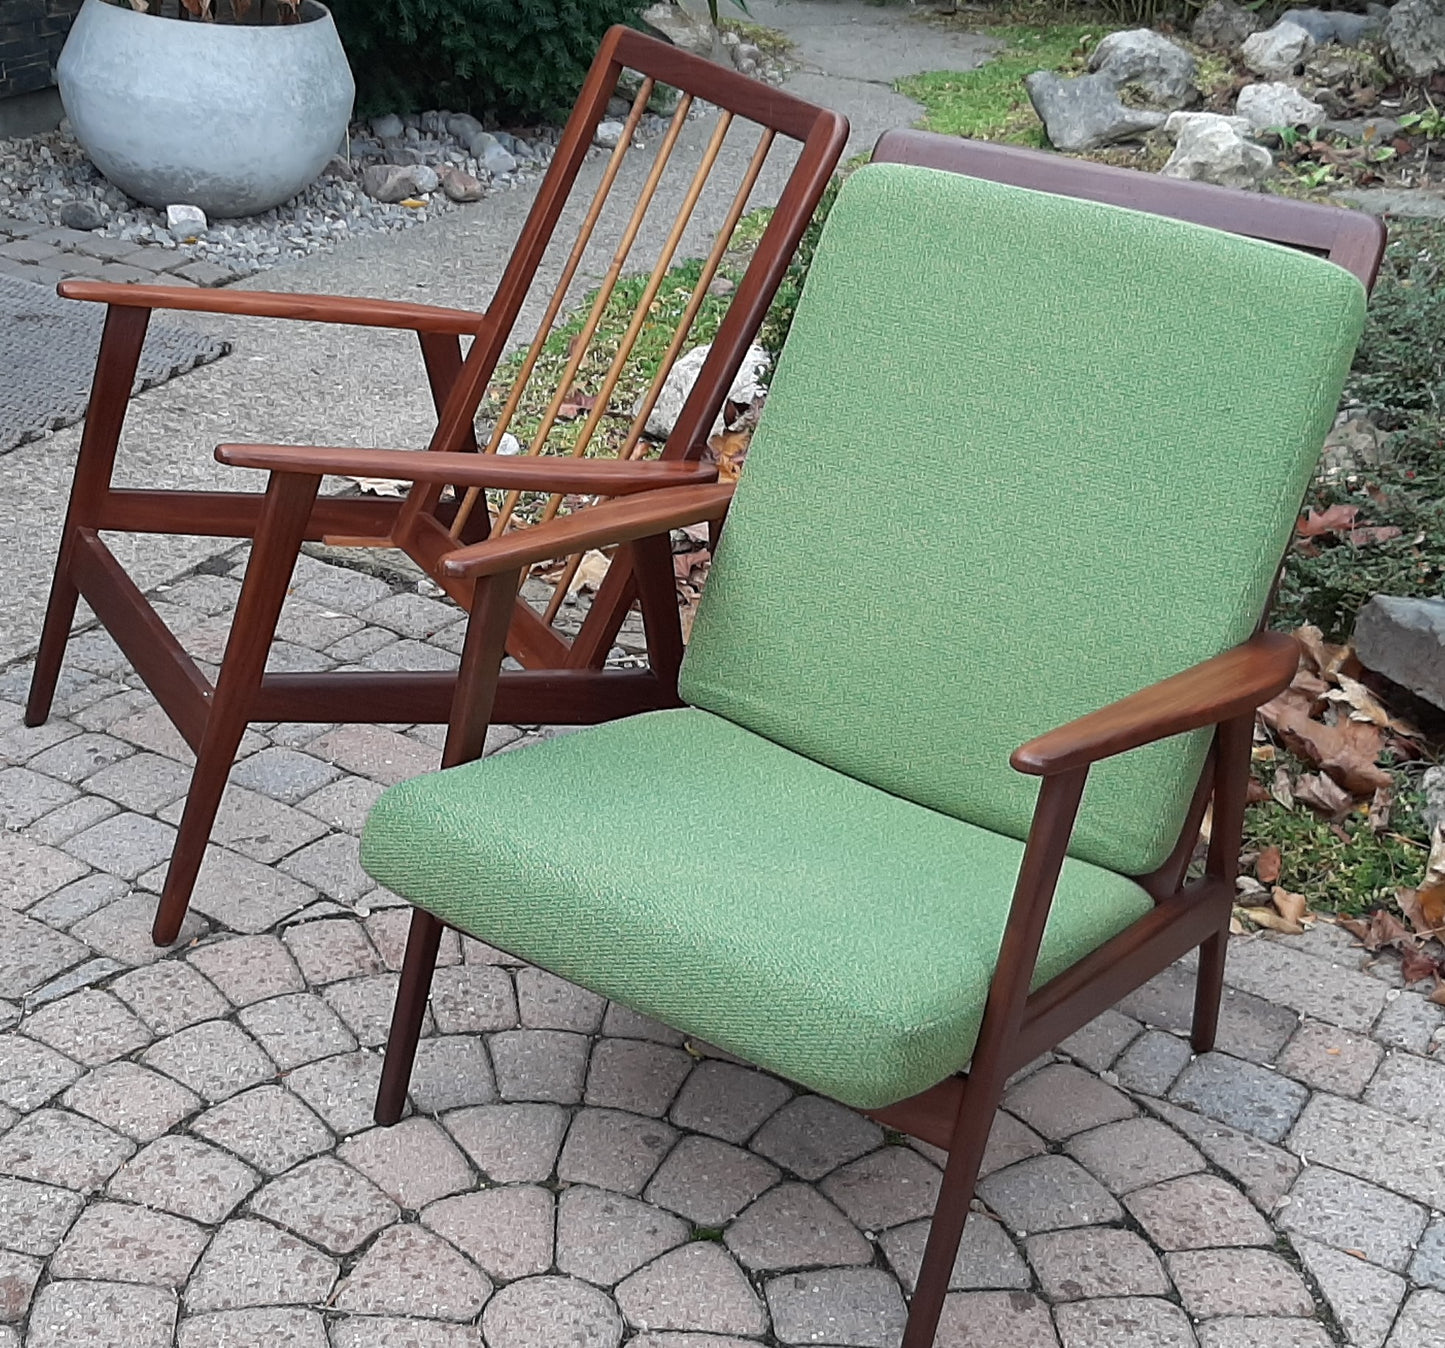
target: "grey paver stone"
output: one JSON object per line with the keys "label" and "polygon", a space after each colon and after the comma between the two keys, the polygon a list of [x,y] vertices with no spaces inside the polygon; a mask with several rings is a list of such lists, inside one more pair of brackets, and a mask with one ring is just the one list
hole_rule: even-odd
{"label": "grey paver stone", "polygon": [[1070,1138],[1067,1151],[1116,1195],[1204,1169],[1205,1158],[1175,1131],[1156,1119],[1137,1118],[1120,1121]]}
{"label": "grey paver stone", "polygon": [[117,1173],[107,1189],[111,1197],[142,1203],[210,1226],[225,1219],[259,1182],[259,1175],[246,1164],[189,1136],[170,1134],[150,1143]]}
{"label": "grey paver stone", "polygon": [[381,961],[363,927],[355,920],[338,918],[296,924],[286,930],[282,938],[309,984],[315,986],[380,973],[382,969]]}
{"label": "grey paver stone", "polygon": [[210,1102],[218,1102],[271,1078],[276,1072],[270,1060],[242,1030],[229,1021],[211,1020],[196,1024],[156,1042],[141,1056],[144,1064],[176,1079]]}
{"label": "grey paver stone", "polygon": [[933,1214],[942,1177],[939,1169],[913,1150],[904,1146],[889,1146],[881,1149],[840,1168],[823,1180],[819,1187],[861,1229],[876,1231]]}
{"label": "grey paver stone", "polygon": [[685,1051],[644,1040],[616,1038],[604,1038],[598,1041],[592,1053],[583,1098],[588,1105],[625,1110],[659,1118],[666,1113],[693,1066],[693,1061]]}
{"label": "grey paver stone", "polygon": [[[1259,1062],[1271,1062],[1296,1028],[1299,1019],[1293,1010],[1268,999],[1268,993],[1256,995],[1226,985],[1221,1003],[1218,1043],[1236,1056]],[[1192,970],[1179,962],[1121,1001],[1118,1009],[1155,1027],[1187,1036],[1192,1023],[1195,976]]]}
{"label": "grey paver stone", "polygon": [[649,1204],[586,1186],[575,1186],[562,1193],[557,1208],[556,1255],[558,1271],[583,1278],[594,1284],[610,1286],[667,1251],[685,1242],[689,1236],[689,1224]]}
{"label": "grey paver stone", "polygon": [[1301,1167],[1299,1159],[1288,1151],[1253,1136],[1162,1100],[1147,1100],[1148,1109],[1176,1128],[1205,1154],[1207,1158],[1241,1184],[1250,1198],[1263,1210],[1271,1211],[1289,1189]]}
{"label": "grey paver stone", "polygon": [[1305,1087],[1278,1072],[1219,1053],[1208,1053],[1195,1058],[1170,1091],[1171,1099],[1273,1143],[1282,1140],[1310,1096]]}
{"label": "grey paver stone", "polygon": [[1230,943],[1225,980],[1233,986],[1277,1003],[1283,1003],[1301,1014],[1361,1032],[1367,1032],[1385,1004],[1386,989],[1376,980],[1340,963],[1319,960],[1284,943],[1257,941]]}
{"label": "grey paver stone", "polygon": [[213,1312],[188,1317],[178,1326],[177,1348],[266,1348],[329,1348],[325,1324],[317,1312],[309,1309],[275,1307]]}
{"label": "grey paver stone", "polygon": [[194,764],[194,753],[164,712],[158,705],[111,724],[109,733],[138,747],[158,753],[184,764]]}
{"label": "grey paver stone", "polygon": [[207,1111],[192,1122],[191,1132],[234,1153],[267,1174],[278,1174],[332,1146],[332,1135],[322,1122],[294,1094],[276,1085],[261,1085],[236,1095]]}
{"label": "grey paver stone", "polygon": [[214,986],[186,963],[172,960],[157,963],[128,973],[111,985],[111,989],[155,1034],[168,1035],[202,1021],[225,1016],[231,1007]]}
{"label": "grey paver stone", "polygon": [[1427,1053],[1433,1037],[1445,1021],[1445,1007],[1432,1003],[1420,994],[1404,991],[1387,1004],[1374,1027],[1373,1037],[1387,1047],[1407,1050],[1416,1053]]}
{"label": "grey paver stone", "polygon": [[276,628],[276,636],[285,642],[302,645],[319,651],[364,628],[366,624],[359,618],[345,614],[293,597],[284,607]]}
{"label": "grey paver stone", "polygon": [[461,621],[464,616],[457,606],[412,593],[400,593],[388,596],[359,611],[358,616],[368,623],[390,628],[402,636],[423,640]]}
{"label": "grey paver stone", "polygon": [[64,1095],[63,1103],[67,1108],[115,1129],[137,1142],[146,1143],[165,1133],[201,1106],[200,1098],[183,1085],[131,1062],[122,1061],[101,1066],[76,1082]]}
{"label": "grey paver stone", "polygon": [[13,1178],[0,1178],[0,1247],[37,1256],[47,1256],[54,1251],[82,1209],[84,1202],[83,1196],[65,1188]]}
{"label": "grey paver stone", "polygon": [[28,1309],[43,1266],[40,1261],[22,1254],[0,1250],[0,1324],[19,1322]]}
{"label": "grey paver stone", "polygon": [[27,1348],[170,1348],[177,1311],[176,1294],[169,1289],[124,1283],[106,1283],[78,1280],[51,1282],[41,1290],[31,1314],[26,1342]]}
{"label": "grey paver stone", "polygon": [[755,1340],[746,1340],[727,1335],[696,1334],[671,1332],[665,1332],[658,1334],[640,1334],[629,1341],[629,1348],[753,1348]]}
{"label": "grey paver stone", "polygon": [[280,1069],[287,1071],[318,1059],[352,1051],[358,1046],[354,1037],[324,1000],[312,993],[297,993],[250,1004],[240,1010],[238,1019]]}
{"label": "grey paver stone", "polygon": [[[56,779],[20,766],[13,766],[0,770],[0,828],[18,832],[50,812],[76,799],[78,794],[75,788]],[[0,896],[8,896],[10,892],[8,885],[0,891]],[[0,902],[8,902],[8,897],[0,897]]]}
{"label": "grey paver stone", "polygon": [[[1005,1111],[1000,1110],[996,1113],[980,1168],[980,1177],[1046,1151],[1048,1145],[1034,1131]],[[947,1152],[911,1138],[909,1144],[940,1166],[946,1164]]]}
{"label": "grey paver stone", "polygon": [[99,869],[132,881],[170,856],[176,831],[170,826],[148,816],[123,810],[64,842],[64,851]]}
{"label": "grey paver stone", "polygon": [[91,952],[77,940],[42,924],[0,907],[0,997],[19,998],[41,986],[61,972],[83,961]]}
{"label": "grey paver stone", "polygon": [[1409,1277],[1413,1283],[1429,1285],[1445,1292],[1445,1217],[1436,1216],[1420,1241],[1409,1268]]}
{"label": "grey paver stone", "polygon": [[358,663],[385,647],[397,643],[397,636],[388,630],[372,627],[365,627],[359,631],[334,643],[327,651],[328,656],[348,666],[359,667]]}
{"label": "grey paver stone", "polygon": [[21,1112],[32,1110],[47,1102],[80,1077],[83,1069],[61,1053],[22,1034],[2,1034],[0,1038],[0,1103]]}
{"label": "grey paver stone", "polygon": [[[1320,1093],[1312,1098],[1289,1137],[1290,1149],[1312,1161],[1365,1179],[1436,1209],[1445,1208],[1445,1130],[1407,1122],[1365,1105]],[[1409,1158],[1409,1165],[1402,1164],[1402,1158]]]}
{"label": "grey paver stone", "polygon": [[1028,1238],[1028,1255],[1045,1293],[1054,1300],[1065,1301],[1088,1298],[1168,1295],[1171,1287],[1158,1258],[1145,1241],[1132,1231],[1104,1228],[1049,1232]]}
{"label": "grey paver stone", "polygon": [[1250,1202],[1228,1182],[1212,1174],[1188,1175],[1132,1193],[1125,1198],[1125,1205],[1159,1247],[1167,1251],[1208,1248],[1275,1244],[1274,1233]]}
{"label": "grey paver stone", "polygon": [[[43,815],[25,829],[25,836],[35,842],[57,848],[68,839],[119,812],[119,807],[110,801],[96,796],[84,795]],[[35,905],[31,914],[49,921],[44,912],[34,911],[42,906]],[[108,880],[124,885],[117,877],[106,876]],[[51,905],[45,912],[56,911]]]}
{"label": "grey paver stone", "polygon": [[1060,1049],[1088,1069],[1095,1072],[1101,1072],[1109,1068],[1124,1050],[1141,1032],[1142,1026],[1132,1018],[1111,1007],[1061,1043]]}
{"label": "grey paver stone", "polygon": [[434,1114],[463,1107],[488,1104],[496,1099],[497,1092],[485,1045],[479,1037],[470,1034],[423,1039],[419,1045],[410,1083],[410,1095],[419,1112]]}
{"label": "grey paver stone", "polygon": [[[211,830],[211,841],[261,863],[271,864],[325,834],[325,825],[311,815],[261,793],[230,784],[226,791]],[[179,822],[180,803],[160,814],[168,822]]]}
{"label": "grey paver stone", "polygon": [[433,1120],[412,1116],[391,1127],[379,1127],[349,1139],[338,1148],[337,1156],[364,1174],[403,1209],[418,1210],[438,1199],[471,1187],[473,1180],[467,1161],[443,1129]]}
{"label": "grey paver stone", "polygon": [[133,1141],[92,1120],[65,1110],[45,1108],[27,1115],[0,1139],[0,1174],[81,1190],[94,1190],[113,1174],[136,1150]]}
{"label": "grey paver stone", "polygon": [[1445,1064],[1396,1051],[1388,1055],[1364,1094],[1365,1103],[1399,1117],[1425,1124],[1437,1123],[1442,1117],[1442,1104],[1445,1100]]}
{"label": "grey paver stone", "polygon": [[364,1050],[317,1061],[293,1071],[286,1076],[286,1086],[300,1096],[337,1134],[345,1136],[370,1127],[381,1070],[381,1056]]}
{"label": "grey paver stone", "polygon": [[519,1280],[498,1291],[487,1305],[480,1322],[489,1348],[549,1348],[560,1343],[572,1348],[618,1348],[624,1327],[616,1306],[605,1293],[579,1280],[564,1277],[542,1276]]}
{"label": "grey paver stone", "polygon": [[1379,1045],[1367,1037],[1321,1022],[1308,1021],[1302,1024],[1280,1056],[1278,1065],[1282,1072],[1312,1088],[1325,1090],[1338,1095],[1358,1097],[1376,1070],[1383,1053]]}
{"label": "grey paver stone", "polygon": [[978,1194],[1015,1232],[1028,1233],[1114,1221],[1122,1214],[1115,1198],[1075,1162],[1064,1156],[1044,1155],[1023,1161],[989,1176],[978,1184]]}
{"label": "grey paver stone", "polygon": [[185,1302],[188,1312],[236,1309],[247,1307],[323,1303],[330,1292],[339,1273],[337,1263],[307,1243],[264,1222],[242,1217],[224,1225],[211,1242],[185,1292]]}
{"label": "grey paver stone", "polygon": [[117,877],[97,872],[66,885],[27,910],[30,917],[53,928],[66,929],[125,894],[128,889],[126,882]]}
{"label": "grey paver stone", "polygon": [[1064,1348],[1195,1348],[1196,1340],[1188,1319],[1178,1307],[1167,1301],[1151,1298],[1107,1298],[1097,1300],[1068,1303],[1056,1308],[1056,1324]]}
{"label": "grey paver stone", "polygon": [[816,1272],[784,1274],[769,1281],[765,1289],[777,1339],[786,1344],[829,1343],[855,1348],[891,1348],[898,1340],[906,1320],[906,1308],[897,1283],[881,1269],[829,1269]]}
{"label": "grey paver stone", "polygon": [[[85,733],[69,738],[29,759],[29,765],[34,771],[73,784],[83,781],[103,768],[118,762],[136,752],[131,744],[105,734]],[[68,655],[77,656],[82,641],[102,635],[97,633],[73,642]],[[103,638],[123,663],[125,658],[107,637]]]}
{"label": "grey paver stone", "polygon": [[1302,1172],[1278,1218],[1282,1228],[1344,1251],[1359,1251],[1371,1262],[1399,1272],[1405,1271],[1428,1218],[1425,1208],[1367,1182],[1320,1165],[1311,1165]]}
{"label": "grey paver stone", "polygon": [[1163,1030],[1151,1029],[1145,1031],[1126,1048],[1114,1065],[1114,1070],[1120,1085],[1126,1089],[1152,1095],[1164,1095],[1194,1056],[1187,1040]]}
{"label": "grey paver stone", "polygon": [[[409,639],[402,639],[386,644],[362,659],[361,664],[366,668],[379,671],[448,670],[455,668],[457,663],[456,657],[437,645]],[[432,748],[432,768],[436,767],[438,752]]]}
{"label": "grey paver stone", "polygon": [[81,1215],[50,1262],[50,1273],[53,1277],[141,1283],[180,1289],[184,1284],[209,1239],[207,1231],[180,1217],[129,1204],[97,1203]]}
{"label": "grey paver stone", "polygon": [[349,1254],[399,1217],[399,1207],[359,1172],[327,1155],[307,1162],[271,1181],[252,1198],[249,1210],[291,1230],[294,1234],[336,1255]]}
{"label": "grey paver stone", "polygon": [[[401,977],[393,972],[331,984],[323,989],[321,995],[346,1025],[360,1045],[367,1047],[378,1047],[386,1043]],[[436,1026],[429,1012],[424,1017],[422,1035],[435,1033]]]}
{"label": "grey paver stone", "polygon": [[857,1265],[871,1263],[874,1249],[842,1212],[809,1185],[791,1182],[774,1188],[757,1200],[727,1230],[724,1243],[744,1266],[756,1274],[813,1265]]}
{"label": "grey paver stone", "polygon": [[951,1293],[946,1299],[934,1348],[990,1348],[1006,1344],[1010,1348],[1058,1348],[1058,1340],[1051,1323],[1047,1304],[1027,1292],[976,1291]]}
{"label": "grey paver stone", "polygon": [[[719,1245],[710,1241],[695,1241],[670,1251],[621,1282],[614,1291],[617,1303],[629,1325],[652,1330],[690,1330],[723,1334],[760,1335],[768,1329],[768,1312],[731,1256]],[[875,1273],[893,1287],[901,1305],[895,1282],[879,1270],[856,1270]]]}
{"label": "grey paver stone", "polygon": [[0,905],[17,910],[26,908],[60,888],[84,876],[89,869],[88,865],[63,851],[50,847],[12,832],[0,831]]}
{"label": "grey paver stone", "polygon": [[330,827],[352,834],[359,834],[369,811],[385,788],[380,784],[365,778],[347,775],[309,795],[299,802],[297,807]]}
{"label": "grey paver stone", "polygon": [[168,948],[157,947],[150,937],[157,901],[148,893],[134,892],[125,895],[78,922],[71,929],[71,935],[83,940],[96,952],[132,966],[145,966],[159,961],[171,950],[186,947],[206,933],[208,925],[198,912],[188,912],[175,942]]}
{"label": "grey paver stone", "polygon": [[1397,1275],[1352,1256],[1296,1235],[1291,1240],[1310,1275],[1314,1278],[1350,1343],[1357,1348],[1382,1348],[1406,1290],[1406,1282]]}
{"label": "grey paver stone", "polygon": [[[238,932],[253,934],[265,931],[313,901],[316,894],[311,888],[280,872],[222,847],[212,845],[207,847],[191,900],[191,908]],[[145,880],[159,886],[160,876],[147,876]]]}
{"label": "grey paver stone", "polygon": [[336,768],[312,755],[296,750],[271,746],[243,760],[233,768],[230,779],[232,784],[257,792],[287,804],[294,804],[336,780],[340,774]]}
{"label": "grey paver stone", "polygon": [[478,1328],[439,1321],[429,1321],[407,1318],[368,1316],[348,1316],[333,1320],[331,1330],[331,1348],[482,1348],[481,1332]]}
{"label": "grey paver stone", "polygon": [[843,1106],[819,1096],[801,1095],[788,1102],[761,1127],[750,1143],[751,1149],[809,1181],[818,1179],[832,1170],[878,1147],[883,1141],[882,1128]]}
{"label": "grey paver stone", "polygon": [[66,997],[79,990],[92,987],[122,971],[126,966],[115,960],[103,956],[94,958],[74,967],[31,992],[25,999],[26,1008],[33,1011]]}
{"label": "grey paver stone", "polygon": [[792,1091],[786,1084],[760,1071],[710,1059],[698,1064],[684,1083],[674,1103],[669,1117],[680,1126],[736,1143],[743,1142],[792,1097]]}
{"label": "grey paver stone", "polygon": [[1314,1320],[1250,1316],[1246,1317],[1225,1317],[1211,1321],[1199,1327],[1200,1348],[1332,1348],[1332,1341],[1322,1325]]}
{"label": "grey paver stone", "polygon": [[[375,913],[365,920],[366,929],[388,970],[401,971],[412,914],[410,907],[402,906]],[[439,946],[436,964],[438,969],[461,964],[461,947],[457,932],[449,928],[443,932]]]}
{"label": "grey paver stone", "polygon": [[302,599],[325,608],[355,613],[390,594],[392,590],[384,581],[348,567],[323,564],[305,568],[298,566],[294,593]]}
{"label": "grey paver stone", "polygon": [[570,1104],[581,1100],[590,1045],[584,1036],[570,1032],[537,1030],[517,1030],[497,1033],[489,1041],[498,1090],[503,1099],[511,1101],[541,1101]]}
{"label": "grey paver stone", "polygon": [[627,1038],[645,1039],[675,1047],[681,1046],[686,1038],[682,1033],[663,1023],[613,1001],[608,1005],[602,1027],[602,1034]]}
{"label": "grey paver stone", "polygon": [[174,274],[199,286],[209,287],[221,285],[235,278],[235,272],[225,266],[206,259],[197,259],[174,269]]}
{"label": "grey paver stone", "polygon": [[431,1009],[441,1034],[472,1034],[513,1029],[518,1025],[517,999],[510,977],[504,969],[485,965],[462,965],[436,971],[431,991]]}
{"label": "grey paver stone", "polygon": [[[545,1272],[552,1266],[554,1256],[555,1200],[552,1192],[535,1185],[509,1185],[462,1194],[430,1204],[422,1213],[423,1223],[463,1252],[489,1277],[506,1283]],[[578,1189],[567,1191],[566,1197],[598,1192]],[[619,1205],[627,1201],[610,1194],[605,1197]]]}
{"label": "grey paver stone", "polygon": [[113,994],[92,988],[80,991],[43,1007],[22,1021],[25,1032],[84,1065],[93,1067],[130,1053],[148,1044],[154,1036]]}
{"label": "grey paver stone", "polygon": [[719,1227],[743,1210],[750,1202],[777,1182],[780,1171],[770,1163],[741,1149],[705,1136],[684,1136],[663,1163],[644,1193],[647,1200],[681,1214],[699,1226]]}
{"label": "grey paver stone", "polygon": [[[1001,1225],[985,1213],[974,1211],[968,1217],[950,1277],[949,1290],[1027,1289],[1031,1283],[1028,1267]],[[885,1231],[878,1240],[906,1292],[912,1293],[917,1280],[931,1223],[925,1219]]]}
{"label": "grey paver stone", "polygon": [[1399,1317],[1389,1339],[1389,1348],[1437,1348],[1440,1343],[1445,1342],[1445,1296],[1433,1291],[1417,1291],[1411,1295]]}
{"label": "grey paver stone", "polygon": [[607,1007],[605,999],[590,991],[579,987],[544,970],[528,967],[518,971],[516,977],[516,993],[521,1024],[530,1028],[568,1030],[589,1034],[597,1032]]}
{"label": "grey paver stone", "polygon": [[340,903],[353,904],[375,887],[374,882],[359,864],[359,841],[350,834],[331,833],[285,858],[279,867],[289,875]]}
{"label": "grey paver stone", "polygon": [[1314,1302],[1298,1273],[1276,1253],[1251,1249],[1201,1250],[1178,1252],[1168,1256],[1168,1270],[1189,1314],[1197,1318],[1255,1315],[1304,1318],[1314,1313]]}
{"label": "grey paver stone", "polygon": [[662,1121],[621,1112],[588,1107],[576,1112],[557,1164],[557,1178],[574,1183],[583,1183],[630,1195],[640,1193],[677,1137],[674,1129]]}
{"label": "grey paver stone", "polygon": [[285,946],[273,935],[252,935],[219,940],[187,952],[187,960],[217,986],[232,1003],[242,1005],[305,989],[304,979]]}
{"label": "grey paver stone", "polygon": [[480,1312],[493,1290],[489,1279],[458,1251],[430,1231],[418,1225],[394,1225],[381,1234],[342,1283],[333,1302],[339,1310],[359,1313],[403,1315],[455,1321],[470,1321]]}
{"label": "grey paver stone", "polygon": [[343,726],[320,737],[307,746],[307,754],[337,767],[389,785],[437,769],[439,762],[439,754],[399,733],[378,725],[350,725]]}
{"label": "grey paver stone", "polygon": [[86,780],[86,790],[106,798],[129,810],[144,814],[153,814],[184,797],[190,788],[191,772],[184,766],[166,757],[148,752],[138,754],[102,769]]}

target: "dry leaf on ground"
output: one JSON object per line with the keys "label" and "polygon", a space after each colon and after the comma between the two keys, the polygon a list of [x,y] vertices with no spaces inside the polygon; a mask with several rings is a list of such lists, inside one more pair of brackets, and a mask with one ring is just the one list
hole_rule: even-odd
{"label": "dry leaf on ground", "polygon": [[1255,862],[1255,872],[1258,878],[1263,884],[1272,885],[1278,880],[1282,865],[1281,852],[1279,846],[1271,845],[1261,850]]}

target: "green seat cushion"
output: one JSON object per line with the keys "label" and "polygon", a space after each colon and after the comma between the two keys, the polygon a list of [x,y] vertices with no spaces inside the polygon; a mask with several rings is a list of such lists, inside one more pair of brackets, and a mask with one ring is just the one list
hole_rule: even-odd
{"label": "green seat cushion", "polygon": [[[378,881],[466,933],[850,1105],[875,1108],[921,1091],[965,1066],[972,1052],[1004,928],[1023,845],[848,778],[706,712],[684,709],[631,718],[395,785],[378,800],[363,832],[361,862]],[[1046,980],[1151,909],[1151,900],[1135,883],[1080,861],[1066,862],[1042,948],[1037,982]]]}
{"label": "green seat cushion", "polygon": [[[684,698],[853,777],[1002,834],[1026,836],[1038,784],[1009,770],[1008,755],[1021,742],[1219,653],[1247,637],[1258,619],[1340,393],[1364,314],[1363,288],[1351,274],[1319,258],[1186,223],[911,166],[878,164],[862,168],[845,183],[825,227],[698,613],[681,680]],[[1207,744],[1200,735],[1134,752],[1093,771],[1071,852],[1113,870],[1139,875],[1160,864],[1176,840]]]}

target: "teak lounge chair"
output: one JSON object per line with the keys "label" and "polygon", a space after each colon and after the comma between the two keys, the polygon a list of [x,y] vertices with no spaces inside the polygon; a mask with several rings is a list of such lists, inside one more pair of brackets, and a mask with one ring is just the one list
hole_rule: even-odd
{"label": "teak lounge chair", "polygon": [[[1194,947],[1201,947],[1193,1043],[1204,1052],[1215,1034],[1245,800],[1253,711],[1292,679],[1297,646],[1258,622],[1351,361],[1383,235],[1377,223],[1259,199],[1238,207],[1255,228],[1312,217],[1315,243],[1343,230],[1356,269],[1193,223],[984,180],[1048,174],[1038,156],[908,135],[885,140],[883,156],[981,170],[973,177],[897,162],[866,166],[847,181],[826,226],[741,484],[670,488],[474,548],[450,564],[478,586],[446,759],[475,758],[489,714],[509,609],[523,567],[554,551],[639,539],[729,512],[680,678],[685,708],[646,714],[394,786],[376,804],[363,835],[363,865],[416,907],[376,1116],[399,1118],[443,923],[452,926],[950,1151],[903,1345],[932,1344],[986,1139],[1007,1077]],[[1102,169],[1068,164],[1064,191],[1150,195]],[[1237,196],[1174,183],[1161,197],[1223,211]],[[1207,803],[1213,820],[1203,873],[1187,872]],[[547,825],[557,807],[578,806],[565,836]]]}
{"label": "teak lounge chair", "polygon": [[[713,481],[717,471],[699,462],[714,422],[843,149],[848,127],[843,117],[620,26],[602,43],[492,302],[484,313],[374,300],[240,290],[206,291],[68,280],[62,295],[109,305],[89,409],[26,713],[26,724],[41,724],[49,714],[77,602],[83,595],[198,756],[153,929],[157,944],[169,944],[179,932],[238,745],[248,723],[259,721],[443,722],[449,714],[455,674],[436,671],[265,673],[266,664],[297,552],[303,540],[401,549],[465,608],[474,584],[441,564],[457,548],[526,523],[516,511],[519,492],[548,493],[541,517],[552,518],[567,495],[614,497],[672,484]],[[128,397],[151,310],[176,309],[414,330],[438,415],[426,457],[411,451],[253,446],[230,462],[295,470],[279,494],[121,489],[110,485]],[[502,676],[498,705],[511,720],[585,724],[677,703],[676,674],[682,651],[670,553],[664,540],[628,550],[604,580],[581,628],[569,641],[555,622],[577,559],[573,558],[542,613],[518,599],[511,608],[507,647],[524,668]],[[127,575],[101,536],[104,530],[257,538],[214,688]],[[672,364],[682,352],[761,174],[790,152],[797,153],[781,195],[659,459],[643,460],[641,434]],[[719,229],[639,408],[613,405],[613,394],[696,211],[712,202]],[[697,169],[677,191],[663,245],[654,258],[631,260],[646,214],[665,210],[658,189],[697,99],[720,109]],[[558,231],[608,105],[628,67],[641,77],[616,148],[608,158],[572,242]],[[608,258],[599,290],[556,386],[537,389],[540,352],[579,277],[598,250]],[[558,248],[559,279],[535,300],[542,317],[534,332],[517,332],[525,354],[509,385],[491,391],[495,405],[480,446],[474,420],[528,300],[549,245]],[[635,202],[622,201],[635,130],[659,84],[680,90],[677,109],[646,165]],[[598,324],[624,270],[651,267],[616,354],[590,365]],[[404,501],[316,497],[323,473],[412,481]],[[630,608],[641,603],[650,667],[604,672],[606,656]],[[580,384],[592,408],[561,447],[553,438],[567,400]],[[747,150],[738,182],[710,182],[729,136]],[[526,442],[523,456],[497,456],[510,427]],[[507,492],[494,520],[477,495],[487,487]],[[463,360],[460,338],[473,339]]]}

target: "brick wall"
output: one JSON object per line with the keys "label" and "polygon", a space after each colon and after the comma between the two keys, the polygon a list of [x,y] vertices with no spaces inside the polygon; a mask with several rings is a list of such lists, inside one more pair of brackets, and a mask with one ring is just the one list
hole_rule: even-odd
{"label": "brick wall", "polygon": [[55,84],[54,67],[74,16],[82,0],[0,0],[0,99],[41,90]]}

